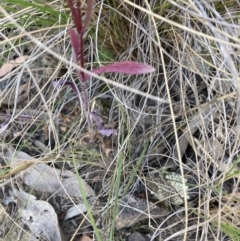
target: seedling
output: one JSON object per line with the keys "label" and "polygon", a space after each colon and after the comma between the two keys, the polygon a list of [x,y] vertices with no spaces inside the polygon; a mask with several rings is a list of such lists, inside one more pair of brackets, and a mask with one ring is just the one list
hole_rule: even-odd
{"label": "seedling", "polygon": [[[88,0],[88,3],[84,23],[82,21],[81,0],[77,0],[75,7],[73,1],[74,0],[68,0],[68,5],[72,14],[73,21],[75,25],[75,31],[71,26],[69,29],[71,44],[73,52],[73,59],[75,63],[83,68],[85,67],[84,58],[84,44],[83,39],[85,31],[89,24],[91,18],[94,1],[92,0]],[[99,133],[105,136],[109,136],[112,134],[116,134],[116,130],[112,129],[106,129],[101,125],[102,121],[101,117],[97,115],[96,111],[90,112],[89,109],[89,103],[87,90],[86,86],[86,82],[90,79],[91,75],[86,74],[78,69],[75,69],[80,83],[81,89],[81,94],[77,86],[74,82],[67,81],[67,82],[59,81],[61,82],[54,82],[54,86],[65,85],[70,85],[74,91],[77,95],[84,108],[89,126],[91,126],[91,122],[89,116],[91,115],[93,120],[95,121],[98,128]],[[91,70],[92,73],[97,74],[112,72],[116,73],[131,74],[144,74],[153,72],[156,70],[151,66],[143,63],[139,63],[130,61],[126,61],[122,62],[115,62],[108,65]]]}

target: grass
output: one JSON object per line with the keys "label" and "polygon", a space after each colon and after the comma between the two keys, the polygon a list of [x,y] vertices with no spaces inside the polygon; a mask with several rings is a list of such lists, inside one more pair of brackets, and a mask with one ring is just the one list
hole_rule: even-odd
{"label": "grass", "polygon": [[[86,72],[73,62],[69,33],[69,26],[74,27],[66,1],[59,0],[47,2],[37,1],[12,0],[3,2],[0,7],[0,24],[2,29],[0,39],[0,65],[24,53],[30,54],[28,60],[8,75],[0,78],[0,87],[2,95],[6,95],[5,82],[11,88],[30,81],[29,96],[20,102],[16,93],[11,103],[0,105],[0,122],[9,121],[5,131],[0,132],[1,143],[13,146],[17,151],[21,150],[52,165],[57,169],[68,167],[89,183],[96,192],[97,197],[93,206],[88,200],[79,181],[79,186],[83,193],[83,201],[90,212],[79,221],[76,217],[79,231],[70,235],[71,240],[78,240],[84,232],[93,240],[127,240],[126,231],[144,233],[156,240],[200,240],[200,236],[207,240],[238,240],[239,232],[239,221],[236,214],[239,210],[239,123],[240,117],[239,94],[239,4],[235,1],[173,1],[169,0],[153,1],[95,1],[92,17],[84,37],[84,58],[86,70],[91,70],[114,62],[127,61],[145,62],[157,70],[152,74],[127,76],[123,74],[109,73],[104,77],[95,75],[86,85],[90,110],[98,109],[104,122],[118,131],[118,135],[109,139],[97,134],[97,127],[93,124],[93,130],[89,130],[84,111],[73,91],[65,85],[53,89],[53,81],[68,80],[80,87],[75,70]],[[143,198],[171,212],[166,217],[153,218],[149,211],[146,220],[124,230],[118,230],[114,221],[119,211],[118,203],[128,193]],[[142,181],[154,175],[154,180],[158,180],[157,173],[167,173],[174,172],[187,179],[188,188],[184,192],[183,204],[179,207],[172,204],[169,196],[163,201],[150,194],[148,184]],[[2,186],[32,163],[27,161],[24,166],[14,167],[6,164],[1,159],[0,179],[3,180]],[[19,225],[16,219],[9,227]],[[82,10],[86,13],[87,6],[85,1]],[[95,211],[96,206],[101,209],[101,215]],[[44,146],[36,146],[36,139]],[[85,221],[90,228],[82,228]],[[167,188],[169,183],[161,176]],[[192,198],[187,200],[187,191]],[[23,188],[19,182],[18,187]]]}

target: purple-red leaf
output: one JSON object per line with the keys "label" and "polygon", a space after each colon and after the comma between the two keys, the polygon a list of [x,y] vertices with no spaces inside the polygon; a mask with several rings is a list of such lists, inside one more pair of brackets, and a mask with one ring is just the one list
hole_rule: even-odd
{"label": "purple-red leaf", "polygon": [[[93,70],[90,72],[97,74],[105,73],[110,72],[128,74],[143,74],[150,73],[155,71],[155,68],[147,64],[134,62],[128,61],[124,61],[126,62],[116,62]],[[90,77],[90,75],[85,75],[85,81],[89,79]]]}
{"label": "purple-red leaf", "polygon": [[77,30],[78,34],[82,34],[82,23],[81,6],[81,1],[79,0],[77,0],[77,5],[75,9],[74,5],[73,0],[68,0],[68,4],[71,12],[72,14],[73,20]]}
{"label": "purple-red leaf", "polygon": [[84,22],[82,31],[83,33],[84,35],[84,33],[87,28],[91,18],[93,5],[94,5],[94,0],[88,0],[86,14]]}
{"label": "purple-red leaf", "polygon": [[78,57],[80,50],[79,39],[75,31],[71,28],[69,30],[70,34],[71,44],[73,49],[74,55],[74,62],[77,63],[78,63]]}
{"label": "purple-red leaf", "polygon": [[[70,29],[70,33],[71,43],[74,53],[74,62],[77,64],[81,63],[80,64],[81,67],[84,68],[84,64],[83,47],[84,49],[83,36],[84,32],[82,24],[81,2],[81,0],[77,0],[76,5],[76,9],[74,6],[73,0],[68,0],[68,4],[70,9],[71,10],[74,23],[75,24],[77,33],[71,28]],[[77,73],[79,77],[80,81],[84,81],[85,75],[84,73],[78,70],[77,69]],[[90,0],[90,6],[92,9],[91,2],[92,0]],[[90,11],[91,12],[87,14],[89,14],[92,12]],[[90,16],[87,17],[90,18]],[[88,24],[88,23],[89,22],[85,23]]]}
{"label": "purple-red leaf", "polygon": [[[74,57],[74,62],[77,64],[79,64],[79,61],[82,67],[84,67],[84,61],[82,48],[81,42],[82,40],[72,28],[69,28],[71,43],[73,49]],[[81,82],[82,81],[83,81],[85,77],[84,78],[85,74],[77,69],[76,71],[78,76]],[[79,57],[79,53],[80,55],[80,60]]]}

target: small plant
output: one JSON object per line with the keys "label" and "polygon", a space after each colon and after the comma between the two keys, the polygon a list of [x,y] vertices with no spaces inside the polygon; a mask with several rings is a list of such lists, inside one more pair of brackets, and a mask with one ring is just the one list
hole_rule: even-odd
{"label": "small plant", "polygon": [[[72,27],[69,28],[71,43],[72,48],[74,57],[73,58],[74,62],[84,68],[84,44],[83,37],[86,30],[90,21],[92,10],[94,4],[94,0],[89,0],[88,2],[84,24],[82,21],[81,0],[76,0],[76,6],[74,6],[73,0],[68,0],[68,3],[76,29],[75,31]],[[58,82],[54,82],[54,86],[65,85],[70,85],[75,93],[76,93],[85,110],[88,124],[91,128],[91,122],[89,116],[91,115],[97,126],[100,133],[105,136],[109,136],[112,134],[116,134],[116,130],[112,129],[106,129],[101,125],[102,120],[100,116],[94,111],[89,113],[89,103],[88,96],[86,88],[86,82],[92,77],[77,69],[76,71],[80,83],[81,89],[81,95],[78,88],[74,82],[64,82],[62,81]],[[129,61],[122,62],[115,62],[108,65],[91,70],[92,73],[97,74],[111,72],[127,74],[144,74],[153,72],[156,70],[151,66],[146,64]]]}

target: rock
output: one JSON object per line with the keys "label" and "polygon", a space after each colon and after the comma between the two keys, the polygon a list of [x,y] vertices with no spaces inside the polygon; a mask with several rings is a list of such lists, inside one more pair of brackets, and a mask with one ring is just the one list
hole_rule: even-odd
{"label": "rock", "polygon": [[115,220],[115,225],[117,229],[128,227],[142,220],[149,218],[149,216],[153,218],[157,218],[165,216],[169,213],[168,211],[164,209],[159,207],[151,202],[150,201],[148,202],[144,199],[138,198],[132,195],[128,194],[122,199],[124,200],[119,201],[119,212]]}
{"label": "rock", "polygon": [[132,233],[132,234],[128,236],[128,241],[150,241],[150,238],[145,235],[143,235],[138,232],[136,232]]}

